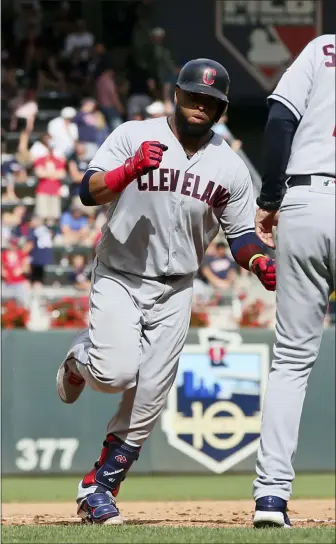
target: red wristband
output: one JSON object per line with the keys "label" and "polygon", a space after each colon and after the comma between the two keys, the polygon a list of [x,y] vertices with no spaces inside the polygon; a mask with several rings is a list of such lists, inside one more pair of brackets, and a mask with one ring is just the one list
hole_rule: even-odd
{"label": "red wristband", "polygon": [[135,177],[131,176],[126,172],[125,165],[123,165],[113,170],[108,172],[104,176],[104,182],[106,186],[111,192],[115,193],[119,193],[123,191]]}

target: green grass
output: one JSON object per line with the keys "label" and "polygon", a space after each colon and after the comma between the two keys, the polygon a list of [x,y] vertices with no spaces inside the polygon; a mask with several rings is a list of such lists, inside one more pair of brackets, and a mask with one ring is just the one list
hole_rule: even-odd
{"label": "green grass", "polygon": [[[97,543],[174,543],[245,543],[285,543],[336,543],[335,528],[322,526],[302,529],[295,528],[290,530],[262,530],[219,527],[175,527],[153,526],[149,522],[145,525],[129,524],[121,527],[101,526],[89,526],[78,524],[3,526],[1,539],[3,543]],[[124,501],[148,501],[201,500],[250,499],[252,504],[251,490],[254,474],[234,474],[214,475],[192,476],[146,476],[130,475],[124,483],[119,498]],[[29,502],[74,501],[79,477],[3,477],[2,482],[2,502]],[[299,474],[295,481],[293,498],[330,498],[335,496],[335,474]]]}
{"label": "green grass", "polygon": [[123,527],[93,526],[68,526],[57,526],[47,527],[22,526],[2,527],[2,543],[20,543],[24,542],[35,543],[47,542],[52,543],[131,543],[208,543],[285,543],[335,543],[335,529],[322,527],[309,529],[271,530],[203,528],[195,528],[191,527],[181,528],[128,526]]}
{"label": "green grass", "polygon": [[[225,474],[223,475],[172,476],[129,476],[122,486],[119,499],[123,501],[147,501],[202,500],[251,499],[251,491],[254,474]],[[2,477],[2,502],[60,502],[73,501],[76,494],[79,477],[21,477]],[[329,498],[335,496],[335,474],[299,474],[295,480],[293,498]]]}

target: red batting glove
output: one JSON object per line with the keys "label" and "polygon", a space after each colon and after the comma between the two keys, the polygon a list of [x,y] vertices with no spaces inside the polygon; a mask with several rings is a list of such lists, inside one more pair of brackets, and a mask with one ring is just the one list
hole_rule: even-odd
{"label": "red batting glove", "polygon": [[265,256],[259,256],[253,260],[251,268],[252,272],[257,276],[265,288],[270,291],[274,291],[276,288],[276,265],[274,259],[271,259]]}
{"label": "red batting glove", "polygon": [[151,170],[157,169],[162,161],[163,154],[168,148],[167,146],[157,141],[144,141],[141,145],[134,156],[125,161],[125,170],[127,177],[134,179],[139,176],[147,174]]}
{"label": "red batting glove", "polygon": [[108,189],[114,193],[120,193],[135,179],[139,176],[147,174],[151,170],[157,169],[162,161],[163,152],[167,150],[167,146],[157,141],[148,141],[143,142],[133,157],[127,159],[123,165],[109,172],[104,175],[104,182]]}

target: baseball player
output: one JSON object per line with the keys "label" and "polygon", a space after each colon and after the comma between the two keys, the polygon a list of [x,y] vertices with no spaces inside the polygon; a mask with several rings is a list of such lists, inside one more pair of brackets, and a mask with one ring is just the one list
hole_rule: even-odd
{"label": "baseball player", "polygon": [[187,63],[180,72],[176,88],[176,110],[172,116],[140,121],[129,121],[118,127],[105,141],[91,162],[81,184],[81,198],[84,205],[110,204],[92,275],[89,328],[75,340],[58,372],[57,385],[59,396],[66,404],[75,402],[87,383],[91,388],[104,393],[124,393],[117,412],[109,423],[101,454],[94,467],[79,484],[77,499],[79,516],[90,522],[122,523],[115,501],[119,487],[160,415],[175,377],[180,354],[185,342],[190,319],[193,279],[202,261],[206,248],[222,226],[231,246],[232,253],[238,264],[255,272],[267,290],[275,290],[275,264],[264,255],[263,246],[255,234],[251,177],[244,163],[222,138],[210,130],[226,109],[228,104],[229,76],[222,65],[207,59],[197,59]]}
{"label": "baseball player", "polygon": [[256,504],[254,523],[256,527],[272,525],[286,527],[290,526],[287,511],[287,502],[291,495],[294,473],[292,462],[297,446],[300,420],[309,374],[318,355],[329,296],[334,289],[335,283],[335,72],[336,61],[335,35],[323,35],[310,42],[285,73],[269,98],[270,110],[265,132],[264,153],[265,168],[260,196],[257,200],[256,231],[261,240],[271,248],[275,247],[272,236],[272,227],[278,223],[276,248],[277,256],[277,288],[276,339],[273,362],[264,402],[261,438],[256,467],[257,473],[253,491]]}

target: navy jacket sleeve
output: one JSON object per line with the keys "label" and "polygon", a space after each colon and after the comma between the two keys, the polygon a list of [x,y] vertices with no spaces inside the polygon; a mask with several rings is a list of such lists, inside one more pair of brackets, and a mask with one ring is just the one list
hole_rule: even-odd
{"label": "navy jacket sleeve", "polygon": [[283,104],[277,101],[272,100],[264,135],[262,158],[263,169],[261,194],[257,200],[258,206],[264,209],[279,209],[285,190],[286,171],[291,151],[292,142],[299,123],[294,114]]}

